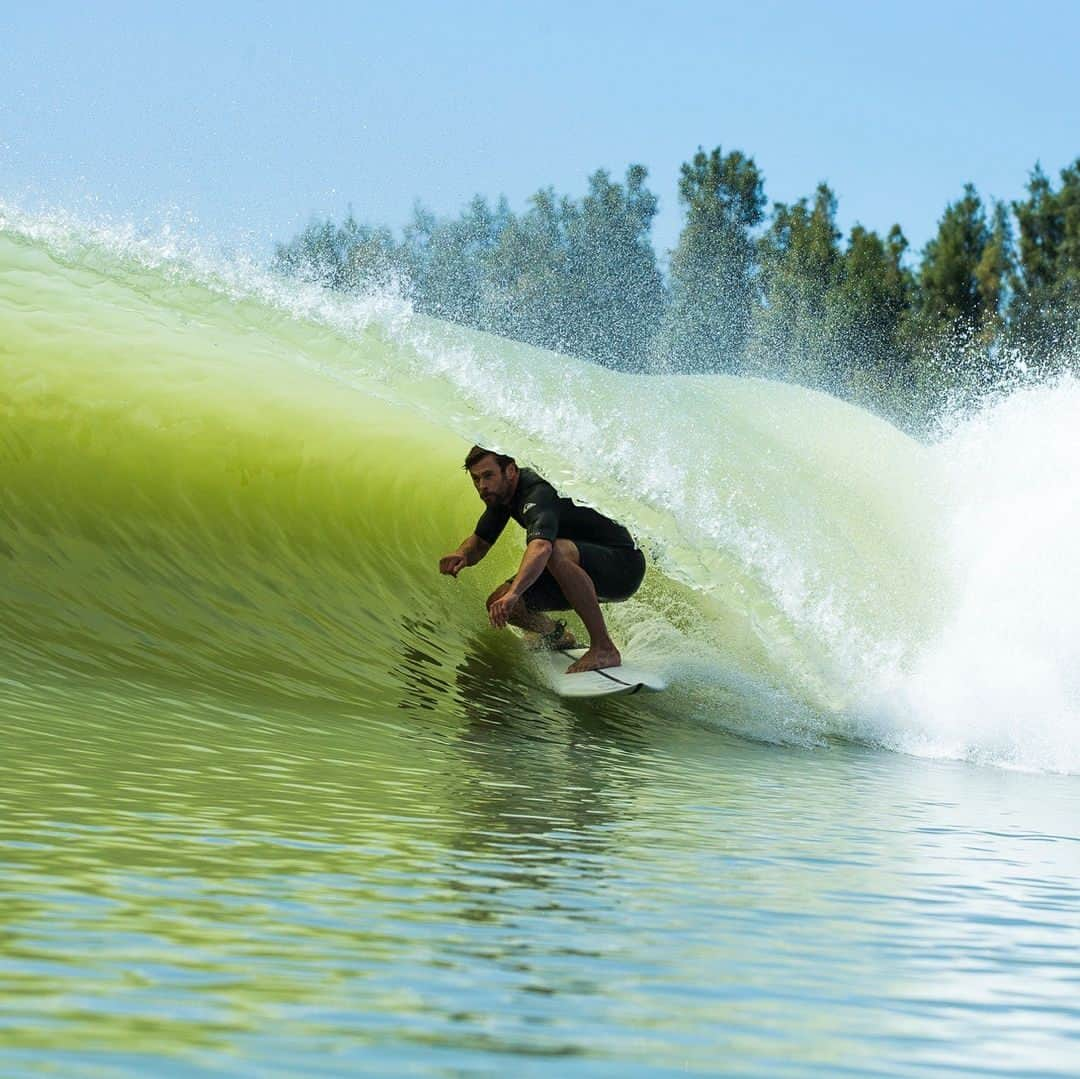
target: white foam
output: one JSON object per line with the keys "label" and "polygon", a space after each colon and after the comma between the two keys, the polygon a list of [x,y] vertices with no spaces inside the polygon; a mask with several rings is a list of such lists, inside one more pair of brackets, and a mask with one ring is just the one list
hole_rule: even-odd
{"label": "white foam", "polygon": [[968,759],[1016,768],[1064,772],[1080,770],[1080,382],[1067,375],[1053,383],[1019,390],[964,422],[936,448],[946,479],[947,504],[942,539],[952,584],[939,631],[917,649],[906,672],[895,672],[878,686],[879,702],[889,720],[884,739],[897,747],[921,754]]}

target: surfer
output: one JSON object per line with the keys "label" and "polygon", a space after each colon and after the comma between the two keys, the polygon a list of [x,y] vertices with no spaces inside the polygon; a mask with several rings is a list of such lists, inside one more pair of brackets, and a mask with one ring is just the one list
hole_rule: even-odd
{"label": "surfer", "polygon": [[620,666],[622,658],[607,629],[599,603],[625,601],[637,591],[645,574],[645,559],[627,529],[591,508],[575,505],[570,499],[560,498],[555,489],[532,469],[518,467],[514,458],[474,445],[465,459],[465,468],[486,508],[471,535],[451,554],[440,559],[439,572],[456,577],[463,568],[479,563],[501,534],[511,517],[526,530],[526,549],[516,575],[498,587],[486,600],[491,625],[499,629],[510,623],[526,631],[536,646],[554,649],[575,648],[576,642],[562,621],[554,621],[546,612],[574,609],[589,632],[589,649],[566,670],[570,673]]}

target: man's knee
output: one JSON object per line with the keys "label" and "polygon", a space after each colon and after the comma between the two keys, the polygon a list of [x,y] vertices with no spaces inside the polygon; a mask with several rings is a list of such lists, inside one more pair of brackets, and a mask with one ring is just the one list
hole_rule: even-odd
{"label": "man's knee", "polygon": [[564,539],[556,539],[553,545],[548,565],[554,572],[569,564],[580,565],[580,554],[577,547],[572,541]]}

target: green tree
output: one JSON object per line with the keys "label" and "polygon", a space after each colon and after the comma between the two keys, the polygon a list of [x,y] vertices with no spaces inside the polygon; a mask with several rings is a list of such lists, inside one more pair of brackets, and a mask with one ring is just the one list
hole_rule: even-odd
{"label": "green tree", "polygon": [[843,280],[844,265],[836,222],[837,199],[827,184],[819,184],[811,206],[805,198],[791,205],[775,203],[770,226],[758,245],[761,264],[763,299],[756,312],[754,339],[751,354],[753,368],[759,373],[776,375],[835,392],[843,390],[845,357],[839,354],[828,316],[830,292]]}
{"label": "green tree", "polygon": [[627,170],[625,185],[614,182],[603,169],[590,176],[588,193],[579,203],[546,188],[533,195],[528,212],[507,222],[487,264],[483,325],[494,332],[624,369],[640,369],[662,313],[663,285],[648,232],[657,207],[656,198],[645,186],[647,171],[635,164]]}
{"label": "green tree", "polygon": [[314,220],[299,234],[286,244],[277,244],[271,265],[273,270],[336,290],[353,292],[388,286],[393,282],[400,268],[400,259],[390,230],[359,224],[350,210],[346,219],[339,227],[330,220]]}
{"label": "green tree", "polygon": [[1079,159],[1061,171],[1061,186],[1056,191],[1038,164],[1031,175],[1027,199],[1013,204],[1019,227],[1018,262],[1011,279],[1012,297],[1009,307],[1011,340],[1022,348],[1028,362],[1038,368],[1052,367],[1064,358],[1063,353],[1080,345],[1080,163]]}
{"label": "green tree", "polygon": [[826,296],[826,337],[834,353],[844,359],[844,396],[910,425],[910,400],[914,387],[913,353],[910,329],[910,318],[915,287],[914,276],[902,263],[908,244],[899,225],[894,225],[885,239],[857,224],[851,231],[841,265]]}
{"label": "green tree", "polygon": [[441,220],[418,204],[414,210],[413,219],[404,230],[403,259],[410,283],[411,294],[417,309],[435,316],[474,327],[483,324],[483,301],[487,264],[512,216],[504,198],[493,208],[478,194],[457,219]]}
{"label": "green tree", "polygon": [[837,201],[829,186],[820,184],[813,199],[775,205],[769,228],[760,241],[762,299],[756,313],[750,368],[759,373],[797,381],[872,408],[907,426],[913,425],[908,403],[914,383],[911,323],[915,278],[903,263],[908,244],[898,224],[884,238],[860,225],[854,226],[844,248],[836,223]]}
{"label": "green tree", "polygon": [[957,394],[968,397],[994,385],[999,381],[997,358],[1003,321],[1002,310],[1011,259],[1011,235],[1006,208],[996,203],[989,217],[973,185],[967,184],[962,198],[947,206],[934,237],[927,243],[919,270],[916,324],[918,341],[918,392],[925,408],[930,411]]}
{"label": "green tree", "polygon": [[573,328],[571,324],[575,305],[568,284],[570,277],[567,223],[574,211],[569,199],[560,199],[550,187],[531,196],[529,209],[523,214],[512,216],[503,230],[487,264],[481,320],[484,328],[501,335],[559,351],[569,351]]}
{"label": "green tree", "polygon": [[725,155],[719,146],[707,154],[700,148],[691,161],[682,165],[678,196],[686,211],[686,221],[670,263],[670,302],[656,352],[661,364],[683,371],[740,370],[751,327],[755,285],[755,244],[753,230],[761,223],[765,199],[762,177],[754,161],[737,150]]}
{"label": "green tree", "polygon": [[568,221],[570,289],[576,296],[577,318],[571,348],[577,354],[612,367],[639,370],[645,365],[648,347],[659,326],[664,304],[663,282],[650,239],[651,223],[657,211],[657,199],[645,186],[647,171],[642,165],[630,165],[624,185],[613,182],[603,169],[589,177],[589,191]]}
{"label": "green tree", "polygon": [[939,223],[937,234],[926,246],[919,274],[922,313],[932,321],[950,327],[966,336],[992,334],[996,329],[1008,264],[1009,237],[1006,217],[1002,207],[995,207],[993,218],[988,220],[983,204],[973,185],[967,184],[962,199],[949,205]]}

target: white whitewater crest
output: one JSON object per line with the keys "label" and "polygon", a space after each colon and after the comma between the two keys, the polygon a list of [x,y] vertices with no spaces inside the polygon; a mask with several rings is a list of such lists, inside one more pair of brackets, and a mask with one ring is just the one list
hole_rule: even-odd
{"label": "white whitewater crest", "polygon": [[1049,384],[1018,390],[958,425],[933,451],[942,470],[946,502],[941,539],[952,587],[939,632],[916,651],[907,673],[883,677],[878,706],[891,720],[883,740],[899,749],[923,755],[965,759],[1021,769],[1071,773],[1080,772],[1080,381],[1066,375]]}

